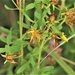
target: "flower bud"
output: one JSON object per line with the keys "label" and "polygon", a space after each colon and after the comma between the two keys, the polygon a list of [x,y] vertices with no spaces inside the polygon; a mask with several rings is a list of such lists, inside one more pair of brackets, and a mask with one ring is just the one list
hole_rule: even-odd
{"label": "flower bud", "polygon": [[66,42],[68,42],[68,40],[66,36],[65,36],[63,32],[62,35],[59,37]]}

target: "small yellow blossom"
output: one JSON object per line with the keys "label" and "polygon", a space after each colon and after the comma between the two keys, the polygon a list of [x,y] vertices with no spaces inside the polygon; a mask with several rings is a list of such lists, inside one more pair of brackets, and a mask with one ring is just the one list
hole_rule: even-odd
{"label": "small yellow blossom", "polygon": [[[16,61],[13,59],[21,57],[23,54],[24,53],[18,53],[16,54],[4,54],[6,55],[1,54],[2,57],[6,58],[5,62],[3,63],[9,62],[14,64],[18,62],[14,62]],[[20,54],[20,55],[19,56],[19,54]]]}
{"label": "small yellow blossom", "polygon": [[39,31],[34,28],[31,28],[31,29],[28,33],[32,34],[31,35],[30,42],[36,40],[38,42],[40,42],[40,39],[41,35]]}
{"label": "small yellow blossom", "polygon": [[60,37],[60,38],[66,42],[68,42],[68,40],[66,36],[65,36],[63,32]]}

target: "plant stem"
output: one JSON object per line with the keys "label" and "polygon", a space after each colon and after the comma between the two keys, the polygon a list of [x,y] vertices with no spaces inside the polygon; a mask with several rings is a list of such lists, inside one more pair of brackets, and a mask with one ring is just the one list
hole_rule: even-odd
{"label": "plant stem", "polygon": [[40,66],[41,55],[43,46],[44,46],[45,42],[44,38],[40,47],[40,52],[38,58],[38,68],[37,66],[38,70]]}
{"label": "plant stem", "polygon": [[17,5],[14,1],[15,0],[12,0],[13,4],[17,7],[18,11],[19,9]]}
{"label": "plant stem", "polygon": [[73,34],[75,33],[74,30],[74,28],[72,27],[70,27]]}
{"label": "plant stem", "polygon": [[[22,9],[24,8],[24,4],[25,0],[19,0],[19,9],[20,7],[19,14],[19,28],[20,36],[20,40],[22,40],[22,35],[23,37],[22,33],[23,29],[22,28],[23,18]],[[20,48],[21,53],[23,53],[23,45],[21,45]],[[22,65],[23,57],[23,55],[20,60],[21,63],[19,64]],[[20,74],[23,75],[23,73]]]}
{"label": "plant stem", "polygon": [[42,47],[40,47],[40,52],[38,58],[38,67],[37,67],[39,70],[40,64],[39,66],[41,57]]}
{"label": "plant stem", "polygon": [[65,7],[65,0],[61,0],[63,1],[60,3],[62,3],[59,11],[59,16],[58,14],[57,20],[60,18],[62,9]]}
{"label": "plant stem", "polygon": [[[20,40],[22,40],[22,29],[23,17],[22,10],[23,8],[23,4],[24,0],[19,0],[19,9],[20,7],[19,14],[19,26],[20,36]],[[21,52],[22,54],[23,52],[23,48],[22,44],[20,48]],[[23,56],[22,58],[21,56],[21,64],[22,62]]]}
{"label": "plant stem", "polygon": [[61,59],[73,65],[75,65],[75,62],[72,61],[65,58],[61,56],[60,57]]}

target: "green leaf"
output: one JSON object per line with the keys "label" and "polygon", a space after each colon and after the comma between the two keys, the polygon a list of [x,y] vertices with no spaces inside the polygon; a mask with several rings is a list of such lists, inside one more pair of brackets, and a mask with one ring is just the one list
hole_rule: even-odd
{"label": "green leaf", "polygon": [[8,10],[19,10],[16,8],[11,8],[6,5],[3,6]]}
{"label": "green leaf", "polygon": [[41,75],[52,75],[52,72],[47,72],[43,74]]}
{"label": "green leaf", "polygon": [[5,37],[1,36],[0,37],[0,41],[1,41],[5,43],[7,42]]}
{"label": "green leaf", "polygon": [[23,63],[19,69],[18,67],[17,74],[24,72],[22,71],[26,71],[25,70],[29,64],[29,60],[28,62],[24,64]]}
{"label": "green leaf", "polygon": [[0,27],[0,30],[4,32],[9,33],[9,30],[3,27]]}
{"label": "green leaf", "polygon": [[10,46],[9,45],[5,45],[5,51],[9,53],[10,53]]}
{"label": "green leaf", "polygon": [[41,2],[41,0],[35,0],[36,5],[37,4]]}
{"label": "green leaf", "polygon": [[55,6],[53,5],[52,4],[53,10],[54,11],[55,10]]}
{"label": "green leaf", "polygon": [[27,47],[29,51],[32,51],[33,49],[28,43],[28,46]]}
{"label": "green leaf", "polygon": [[75,54],[75,50],[73,49],[71,49],[70,52],[74,54]]}
{"label": "green leaf", "polygon": [[47,12],[50,16],[51,12],[50,8],[47,8],[43,11],[42,15],[44,18],[45,16],[46,18]]}
{"label": "green leaf", "polygon": [[47,11],[45,9],[42,14],[43,17],[46,17]]}
{"label": "green leaf", "polygon": [[37,19],[40,19],[41,18],[41,14],[37,12],[34,13],[34,14]]}
{"label": "green leaf", "polygon": [[51,13],[50,7],[46,9],[47,13],[50,15]]}
{"label": "green leaf", "polygon": [[47,67],[43,67],[41,71],[43,72],[41,73],[49,72],[53,70],[55,68],[52,66],[45,66]]}
{"label": "green leaf", "polygon": [[11,29],[7,37],[7,44],[10,45],[11,44],[12,34]]}
{"label": "green leaf", "polygon": [[11,45],[13,46],[9,46],[9,51],[10,49],[11,53],[15,53],[20,51],[20,47],[18,46],[17,46]]}
{"label": "green leaf", "polygon": [[13,36],[17,38],[19,31],[19,29],[17,28],[13,29],[12,32]]}
{"label": "green leaf", "polygon": [[42,0],[42,2],[46,4],[50,3],[51,0]]}
{"label": "green leaf", "polygon": [[38,24],[36,22],[33,26],[33,28],[36,28],[37,30]]}
{"label": "green leaf", "polygon": [[57,29],[60,30],[62,29],[62,25],[58,24],[60,25],[57,25]]}
{"label": "green leaf", "polygon": [[24,11],[23,14],[30,22],[35,23]]}
{"label": "green leaf", "polygon": [[57,26],[52,26],[53,31],[56,33],[60,33],[60,31],[55,27]]}
{"label": "green leaf", "polygon": [[20,46],[22,45],[25,46],[27,45],[27,42],[19,39],[18,39],[14,41],[13,40],[13,45]]}
{"label": "green leaf", "polygon": [[57,54],[53,53],[51,53],[51,55],[58,63],[67,73],[69,75],[74,75],[75,73],[70,66],[63,61]]}
{"label": "green leaf", "polygon": [[30,26],[24,23],[22,23],[22,26],[27,29],[31,28],[30,27]]}
{"label": "green leaf", "polygon": [[36,63],[32,55],[30,58],[30,62],[32,66],[33,69],[36,65]]}
{"label": "green leaf", "polygon": [[40,25],[44,28],[45,28],[44,25],[46,24],[45,19],[46,18],[42,17],[42,25]]}
{"label": "green leaf", "polygon": [[0,53],[2,53],[6,52],[5,49],[6,48],[0,48]]}
{"label": "green leaf", "polygon": [[33,49],[32,55],[35,56],[39,54],[40,53],[40,49],[41,48],[37,47]]}
{"label": "green leaf", "polygon": [[4,51],[7,52],[11,52],[12,54],[20,51],[20,47],[18,46],[13,46],[15,45],[9,46],[10,45],[5,45],[5,47],[3,51],[4,53]]}
{"label": "green leaf", "polygon": [[48,33],[44,32],[42,35],[43,39],[44,38],[48,37]]}
{"label": "green leaf", "polygon": [[26,9],[26,11],[34,8],[35,6],[35,4],[33,3],[31,3],[27,5],[25,11]]}

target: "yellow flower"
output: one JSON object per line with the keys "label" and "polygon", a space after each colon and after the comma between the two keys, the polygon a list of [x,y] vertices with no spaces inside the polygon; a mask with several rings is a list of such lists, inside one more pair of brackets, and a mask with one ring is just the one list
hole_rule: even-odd
{"label": "yellow flower", "polygon": [[31,35],[30,42],[36,40],[34,41],[40,42],[40,39],[41,35],[39,31],[34,28],[31,28],[31,29],[28,33],[32,34]]}
{"label": "yellow flower", "polygon": [[68,40],[66,36],[65,36],[63,32],[60,37],[60,38],[66,42],[68,42]]}
{"label": "yellow flower", "polygon": [[[12,64],[18,63],[14,61],[16,60],[13,59],[21,57],[23,54],[24,53],[18,53],[16,54],[4,54],[6,55],[1,54],[2,57],[6,58],[5,63],[4,61],[4,65],[6,62],[14,63]],[[19,56],[19,54],[20,54],[20,55]]]}

